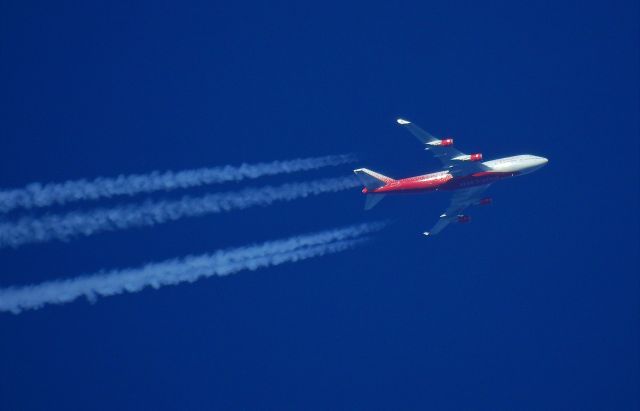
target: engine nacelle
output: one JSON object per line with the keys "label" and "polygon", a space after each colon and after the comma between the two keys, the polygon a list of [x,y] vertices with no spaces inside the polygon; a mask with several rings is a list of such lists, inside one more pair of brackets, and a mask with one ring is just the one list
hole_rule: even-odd
{"label": "engine nacelle", "polygon": [[471,220],[470,216],[466,215],[458,215],[457,218],[457,222],[462,224],[467,223],[469,223]]}
{"label": "engine nacelle", "polygon": [[482,206],[487,205],[488,205],[492,204],[492,200],[493,201],[491,197],[487,197],[480,199],[477,204]]}
{"label": "engine nacelle", "polygon": [[481,153],[473,153],[475,154],[467,155],[463,155],[455,157],[451,160],[464,161],[473,161],[473,162],[477,161],[481,161],[483,157]]}
{"label": "engine nacelle", "polygon": [[435,146],[445,147],[446,146],[452,146],[454,142],[453,138],[447,138],[439,140],[438,140],[427,143],[428,145]]}

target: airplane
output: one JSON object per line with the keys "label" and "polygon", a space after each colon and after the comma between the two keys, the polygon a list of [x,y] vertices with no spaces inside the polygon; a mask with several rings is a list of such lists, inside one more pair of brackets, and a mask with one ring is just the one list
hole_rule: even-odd
{"label": "airplane", "polygon": [[423,233],[426,237],[438,234],[452,222],[465,223],[471,222],[471,217],[462,213],[467,207],[475,205],[487,205],[492,203],[491,197],[483,197],[482,193],[494,182],[507,178],[527,174],[539,169],[548,163],[547,158],[527,154],[501,158],[484,162],[482,153],[465,154],[453,147],[454,139],[449,137],[438,139],[410,121],[400,118],[396,122],[406,129],[425,145],[425,149],[433,153],[446,169],[442,171],[397,180],[365,168],[357,168],[354,172],[364,186],[362,191],[366,196],[365,210],[370,210],[388,194],[417,193],[439,191],[454,191],[450,205],[431,229]]}

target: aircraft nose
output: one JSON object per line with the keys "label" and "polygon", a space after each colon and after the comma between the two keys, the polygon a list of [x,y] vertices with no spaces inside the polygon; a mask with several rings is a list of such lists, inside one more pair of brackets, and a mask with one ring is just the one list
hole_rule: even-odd
{"label": "aircraft nose", "polygon": [[532,165],[533,167],[538,168],[543,166],[547,164],[548,163],[548,159],[544,157],[536,156],[531,160],[533,160]]}
{"label": "aircraft nose", "polygon": [[548,163],[548,159],[543,157],[537,156],[530,156],[526,159],[528,160],[525,167],[523,167],[527,170],[523,172],[525,173],[529,173],[537,170],[541,168],[547,164]]}

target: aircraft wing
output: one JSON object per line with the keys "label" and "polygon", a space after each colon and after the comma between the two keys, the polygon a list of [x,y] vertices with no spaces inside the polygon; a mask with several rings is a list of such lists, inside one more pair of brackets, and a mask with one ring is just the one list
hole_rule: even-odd
{"label": "aircraft wing", "polygon": [[407,120],[399,118],[397,123],[408,130],[412,134],[421,142],[425,145],[425,150],[429,151],[446,167],[454,171],[474,169],[484,169],[481,163],[476,161],[483,158],[481,154],[466,154],[453,147],[453,139],[439,139],[427,132],[417,125]]}
{"label": "aircraft wing", "polygon": [[446,211],[440,216],[440,218],[432,228],[431,230],[423,233],[424,235],[429,236],[437,234],[445,228],[452,222],[456,221],[463,211],[469,206],[479,204],[481,199],[481,195],[491,184],[485,184],[487,185],[478,186],[455,191],[450,204]]}

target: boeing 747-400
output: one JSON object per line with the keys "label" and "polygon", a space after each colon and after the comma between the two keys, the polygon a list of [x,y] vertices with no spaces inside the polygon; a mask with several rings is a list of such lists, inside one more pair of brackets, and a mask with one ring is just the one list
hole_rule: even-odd
{"label": "boeing 747-400", "polygon": [[365,209],[371,209],[387,194],[441,191],[454,191],[450,205],[430,231],[424,232],[426,236],[438,234],[451,222],[466,223],[470,221],[470,217],[462,213],[468,206],[491,204],[491,198],[482,196],[483,192],[496,181],[533,172],[544,166],[548,162],[547,158],[527,154],[501,158],[484,162],[482,153],[466,154],[454,148],[452,138],[436,138],[416,125],[404,119],[397,119],[398,124],[406,128],[425,145],[425,149],[433,153],[436,158],[440,160],[446,169],[438,172],[396,180],[365,168],[355,169],[355,173],[365,187],[362,192],[367,195]]}

